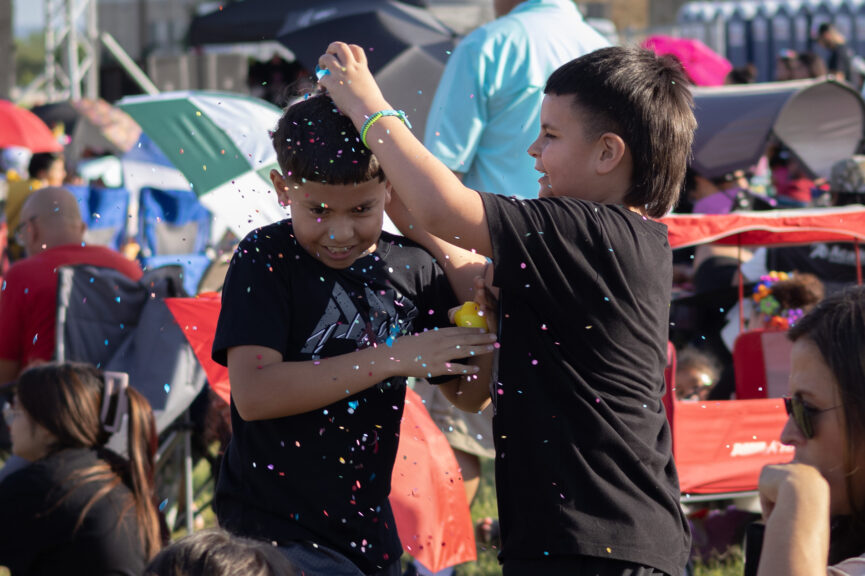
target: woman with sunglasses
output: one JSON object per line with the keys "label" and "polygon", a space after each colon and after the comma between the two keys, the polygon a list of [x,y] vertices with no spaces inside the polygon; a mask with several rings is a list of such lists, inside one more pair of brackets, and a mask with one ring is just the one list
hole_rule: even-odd
{"label": "woman with sunglasses", "polygon": [[[0,566],[7,566],[15,576],[48,574],[139,575],[161,546],[160,524],[153,498],[154,457],[156,445],[155,421],[148,401],[127,384],[126,374],[105,372],[86,364],[54,363],[27,369],[17,382],[13,404],[3,407],[10,429],[13,453],[31,463],[9,475],[0,484]],[[110,436],[126,427],[127,459],[105,448]]]}
{"label": "woman with sunglasses", "polygon": [[789,337],[793,342],[789,397],[784,400],[789,417],[781,436],[781,441],[796,448],[792,464],[765,466],[760,478],[759,491],[766,525],[758,572],[759,576],[819,574],[865,576],[865,287],[855,287],[827,298],[789,330]]}

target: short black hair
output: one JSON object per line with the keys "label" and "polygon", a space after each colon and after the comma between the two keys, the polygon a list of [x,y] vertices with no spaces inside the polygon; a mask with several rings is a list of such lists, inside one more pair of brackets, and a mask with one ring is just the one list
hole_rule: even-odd
{"label": "short black hair", "polygon": [[31,178],[35,178],[38,173],[49,169],[53,163],[62,157],[61,153],[48,152],[43,153],[36,153],[31,156],[28,167],[28,173]]}
{"label": "short black hair", "polygon": [[674,56],[661,56],[642,48],[617,46],[597,50],[564,64],[551,75],[544,90],[545,94],[573,96],[575,109],[582,117],[588,138],[597,138],[607,132],[615,133],[623,139],[632,155],[633,169],[630,189],[624,200],[628,206],[644,208],[650,217],[662,217],[676,204],[682,188],[696,126],[689,80],[680,62]]}
{"label": "short black hair", "polygon": [[333,185],[354,184],[377,179],[382,182],[385,178],[377,158],[363,145],[357,130],[350,119],[341,113],[328,95],[321,94],[303,98],[286,108],[271,137],[279,165],[285,178],[300,183],[307,181]]}

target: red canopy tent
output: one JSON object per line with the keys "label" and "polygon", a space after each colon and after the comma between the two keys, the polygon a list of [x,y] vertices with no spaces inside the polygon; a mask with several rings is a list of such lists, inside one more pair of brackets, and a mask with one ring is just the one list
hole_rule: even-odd
{"label": "red canopy tent", "polygon": [[[682,494],[716,494],[756,490],[760,471],[764,465],[789,461],[794,450],[780,443],[780,433],[787,419],[782,400],[776,398],[697,402],[677,402],[668,386],[668,416],[673,431],[674,451]],[[720,215],[671,214],[659,220],[667,226],[670,245],[674,249],[709,243],[744,246],[762,246],[808,244],[818,242],[850,242],[856,244],[860,284],[861,276],[858,243],[865,239],[865,206],[849,206],[840,208],[825,208],[732,213]],[[740,274],[740,301],[744,293]]]}

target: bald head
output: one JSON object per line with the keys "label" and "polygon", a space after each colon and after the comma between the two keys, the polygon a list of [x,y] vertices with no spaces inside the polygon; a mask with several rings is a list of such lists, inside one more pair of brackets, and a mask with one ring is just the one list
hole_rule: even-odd
{"label": "bald head", "polygon": [[82,244],[86,227],[82,220],[79,206],[75,196],[65,188],[57,187],[45,187],[35,191],[30,195],[22,208],[19,221],[23,227],[24,244],[28,255],[34,255],[48,248],[70,244]]}

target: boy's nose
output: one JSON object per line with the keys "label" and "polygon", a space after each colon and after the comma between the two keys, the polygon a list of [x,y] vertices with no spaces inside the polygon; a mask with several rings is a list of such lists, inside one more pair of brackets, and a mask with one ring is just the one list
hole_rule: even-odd
{"label": "boy's nose", "polygon": [[340,221],[331,222],[329,230],[329,236],[332,241],[339,242],[349,240],[353,237],[353,227],[350,222]]}

